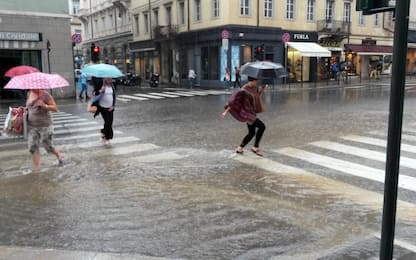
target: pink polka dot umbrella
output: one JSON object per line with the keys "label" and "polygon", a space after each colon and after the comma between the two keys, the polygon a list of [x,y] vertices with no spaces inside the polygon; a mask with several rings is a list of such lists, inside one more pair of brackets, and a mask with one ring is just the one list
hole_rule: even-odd
{"label": "pink polka dot umbrella", "polygon": [[65,87],[70,85],[68,81],[64,78],[58,74],[51,74],[39,72],[36,72],[28,74],[12,77],[11,79],[6,85],[3,89],[49,89]]}

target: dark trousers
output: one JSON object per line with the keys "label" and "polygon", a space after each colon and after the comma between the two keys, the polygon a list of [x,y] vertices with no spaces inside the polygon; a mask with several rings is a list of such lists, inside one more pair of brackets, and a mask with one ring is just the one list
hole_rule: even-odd
{"label": "dark trousers", "polygon": [[108,108],[106,108],[100,107],[100,112],[104,121],[104,128],[100,130],[106,140],[111,140],[113,137],[113,128],[112,130],[113,118],[114,110],[110,111],[108,111]]}
{"label": "dark trousers", "polygon": [[[245,147],[252,139],[255,135],[255,140],[254,147],[259,147],[259,144],[263,134],[266,128],[265,124],[260,120],[257,118],[253,124],[247,124],[248,128],[248,133],[243,139],[240,145],[241,147]],[[256,128],[258,129],[256,133]]]}

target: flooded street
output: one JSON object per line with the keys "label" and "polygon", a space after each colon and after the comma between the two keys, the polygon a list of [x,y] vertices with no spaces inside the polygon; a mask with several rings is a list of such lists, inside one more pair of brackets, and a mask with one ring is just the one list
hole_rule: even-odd
{"label": "flooded street", "polygon": [[[222,121],[219,116],[229,95],[215,95],[119,104],[116,111],[114,128],[117,132],[111,145],[103,146],[94,134],[97,130],[80,133],[63,132],[67,127],[62,119],[70,114],[93,121],[80,101],[62,101],[60,107],[62,114],[54,115],[55,125],[64,125],[55,129],[57,146],[64,152],[66,163],[60,168],[51,155],[42,154],[43,171],[39,173],[30,173],[31,161],[24,142],[17,140],[0,140],[0,245],[120,253],[135,253],[172,259],[378,259],[383,197],[383,184],[366,177],[347,175],[348,169],[335,169],[291,156],[286,148],[306,150],[340,160],[350,160],[379,172],[385,171],[383,162],[317,147],[309,148],[312,142],[327,140],[337,141],[342,137],[386,130],[388,111],[388,88],[380,86],[376,88],[296,91],[292,90],[270,90],[266,96],[266,113],[259,115],[267,126],[262,142],[265,157],[261,158],[250,152],[251,142],[246,148],[244,155],[236,155],[234,150],[246,132],[246,127],[230,117]],[[416,259],[416,252],[412,250],[416,233],[416,195],[413,188],[399,190],[396,236],[399,240],[394,252],[397,259]],[[404,129],[416,125],[415,94],[409,93],[405,110]],[[416,178],[412,167],[403,167],[402,173]],[[370,151],[382,153],[385,148],[373,146]],[[404,151],[403,156],[416,158],[412,151]],[[416,146],[416,141],[405,140],[406,144]],[[97,126],[103,125],[101,119],[96,119]],[[413,243],[409,246],[400,240]],[[362,144],[356,144],[361,148],[367,148]],[[354,145],[351,141],[344,144]]]}

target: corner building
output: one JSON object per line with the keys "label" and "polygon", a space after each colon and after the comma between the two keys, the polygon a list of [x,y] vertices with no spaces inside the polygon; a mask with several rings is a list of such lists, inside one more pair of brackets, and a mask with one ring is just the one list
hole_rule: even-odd
{"label": "corner building", "polygon": [[28,65],[33,66],[44,72],[50,72],[57,73],[65,77],[70,83],[72,87],[66,87],[59,90],[51,90],[52,94],[56,97],[66,97],[75,96],[74,77],[72,48],[70,22],[71,17],[68,14],[68,0],[53,0],[31,1],[19,0],[9,1],[1,0],[0,5],[0,93],[1,98],[16,98],[13,92],[2,89],[9,79],[3,75],[9,68],[20,65]]}

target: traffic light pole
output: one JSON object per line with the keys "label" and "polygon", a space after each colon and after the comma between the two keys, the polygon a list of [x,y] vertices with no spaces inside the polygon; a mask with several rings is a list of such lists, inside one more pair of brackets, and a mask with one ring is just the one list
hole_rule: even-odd
{"label": "traffic light pole", "polygon": [[407,48],[410,0],[402,0],[396,1],[395,13],[396,11],[395,19],[394,38],[392,71],[390,103],[386,163],[383,213],[381,234],[380,253],[380,260],[392,259],[393,255],[394,238],[397,202],[397,197],[399,170],[401,139],[403,111],[405,79]]}

